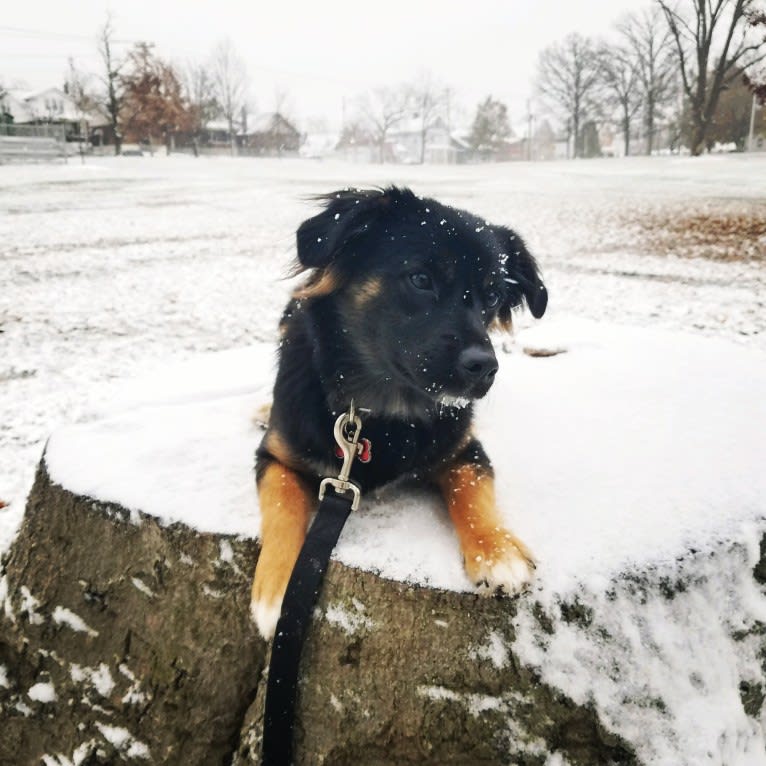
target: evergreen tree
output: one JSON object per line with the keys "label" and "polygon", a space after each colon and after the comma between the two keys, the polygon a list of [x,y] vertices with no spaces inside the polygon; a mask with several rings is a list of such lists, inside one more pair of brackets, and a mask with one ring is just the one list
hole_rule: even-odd
{"label": "evergreen tree", "polygon": [[490,96],[478,105],[469,138],[469,142],[474,150],[484,153],[493,153],[499,150],[505,140],[511,136],[511,129],[506,105]]}

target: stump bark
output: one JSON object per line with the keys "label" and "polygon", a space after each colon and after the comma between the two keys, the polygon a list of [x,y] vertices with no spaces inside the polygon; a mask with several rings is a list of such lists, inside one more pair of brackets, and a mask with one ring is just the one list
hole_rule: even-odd
{"label": "stump bark", "polygon": [[[0,660],[6,676],[0,687],[0,762],[19,765],[145,763],[180,764],[258,764],[268,647],[257,635],[248,618],[250,577],[258,552],[256,541],[201,533],[179,523],[165,527],[149,516],[71,492],[51,482],[42,461],[28,504],[23,526],[3,565],[1,587]],[[552,753],[560,753],[572,764],[637,763],[631,747],[603,726],[593,708],[579,705],[523,667],[511,652],[513,603],[397,583],[332,562],[304,653],[295,750],[297,764],[462,764],[545,764]]]}

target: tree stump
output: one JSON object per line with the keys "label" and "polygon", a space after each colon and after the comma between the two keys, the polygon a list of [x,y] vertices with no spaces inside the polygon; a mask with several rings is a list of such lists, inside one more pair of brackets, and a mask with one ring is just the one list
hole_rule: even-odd
{"label": "tree stump", "polygon": [[[480,419],[490,453],[495,456],[501,502],[515,493],[537,514],[520,531],[539,553],[538,583],[517,599],[486,599],[473,594],[462,573],[457,544],[435,496],[406,484],[366,498],[361,512],[351,518],[331,564],[302,659],[294,762],[303,765],[487,764],[498,765],[700,763],[705,751],[733,763],[743,753],[763,753],[765,582],[763,480],[752,448],[765,424],[757,404],[766,376],[760,357],[705,341],[684,342],[683,368],[664,369],[681,340],[618,334],[626,354],[591,328],[606,353],[589,352],[556,337],[566,355],[529,357],[518,348],[503,361],[510,371]],[[260,435],[249,423],[269,383],[251,391],[242,382],[269,362],[270,349],[207,359],[197,385],[169,400],[164,392],[103,420],[64,429],[51,437],[31,492],[22,528],[0,570],[0,764],[257,764],[259,755],[268,648],[249,621],[249,588],[258,550],[252,451]],[[663,422],[642,416],[654,447],[625,474],[603,457],[590,475],[588,457],[615,422],[601,389],[566,405],[574,374],[585,369],[589,387],[618,368],[602,385],[613,392],[638,349],[637,369],[656,355],[639,387],[654,409],[672,401],[675,430],[667,438],[686,455],[672,475],[693,476],[695,449],[714,459],[716,476],[706,484],[709,466],[698,466],[699,484],[682,487],[699,529],[674,532],[665,498],[655,516],[641,525],[630,494],[667,472]],[[693,380],[699,397],[710,348],[731,375],[712,380],[704,422],[688,385]],[[598,476],[608,489],[626,483],[600,517]],[[506,427],[493,428],[491,419],[513,424],[528,442],[508,444]],[[535,449],[533,427],[541,439],[559,438],[543,456]],[[593,526],[607,524],[613,514],[615,529],[596,537]],[[570,429],[582,448],[580,455],[565,442]],[[655,550],[642,549],[651,532],[658,536]],[[629,385],[621,395],[635,407],[635,390]],[[506,398],[520,400],[514,413],[504,412]],[[192,380],[188,367],[169,380]],[[533,403],[546,396],[547,418]],[[713,490],[723,482],[727,505]],[[568,481],[567,469],[588,481]]]}

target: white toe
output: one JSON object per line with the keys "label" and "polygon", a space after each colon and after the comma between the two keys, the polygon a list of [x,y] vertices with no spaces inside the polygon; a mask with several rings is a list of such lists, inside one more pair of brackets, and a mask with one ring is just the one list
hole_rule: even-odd
{"label": "white toe", "polygon": [[530,580],[532,575],[530,565],[523,557],[516,555],[511,555],[495,562],[488,562],[483,568],[481,590],[493,594],[498,588],[509,594],[515,593],[523,589]]}
{"label": "white toe", "polygon": [[269,640],[273,637],[280,614],[281,608],[281,603],[277,602],[267,602],[260,600],[251,602],[251,616],[257,627],[261,635],[265,640]]}

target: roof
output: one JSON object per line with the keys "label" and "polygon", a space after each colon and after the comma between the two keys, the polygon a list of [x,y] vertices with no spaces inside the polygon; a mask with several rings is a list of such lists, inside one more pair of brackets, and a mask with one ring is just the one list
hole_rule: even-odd
{"label": "roof", "polygon": [[6,111],[11,114],[15,123],[23,123],[32,121],[33,117],[32,113],[26,104],[16,96],[7,92],[4,96],[0,97],[0,103],[2,103]]}
{"label": "roof", "polygon": [[[420,134],[423,128],[422,121],[419,117],[411,117],[403,120],[399,122],[389,130],[389,135]],[[429,130],[437,130],[447,128],[445,123],[439,116],[429,128]]]}
{"label": "roof", "polygon": [[278,112],[265,112],[257,115],[247,115],[247,129],[241,133],[249,135],[260,133],[279,132],[291,132],[298,133],[297,129],[293,126],[291,122]]}
{"label": "roof", "polygon": [[45,120],[75,122],[85,119],[93,126],[108,125],[110,121],[107,115],[97,109],[85,111],[80,110],[72,98],[62,90],[56,87],[51,87],[41,91],[29,92],[15,90],[7,95],[2,99],[12,115],[15,123],[23,124],[39,120]]}

